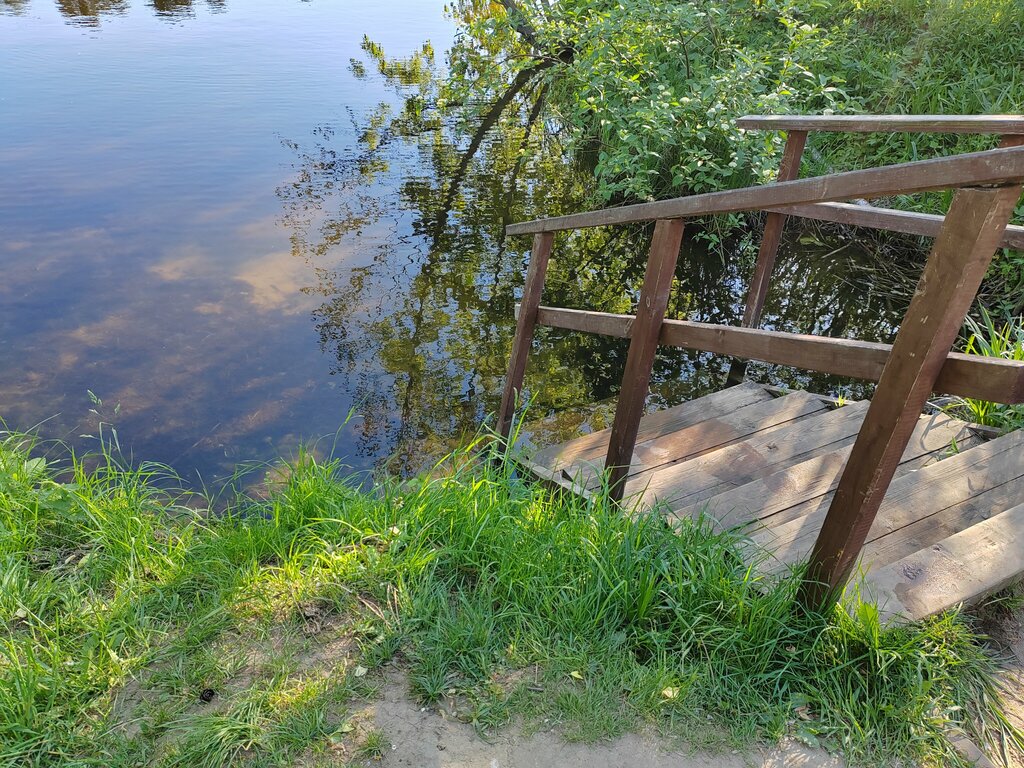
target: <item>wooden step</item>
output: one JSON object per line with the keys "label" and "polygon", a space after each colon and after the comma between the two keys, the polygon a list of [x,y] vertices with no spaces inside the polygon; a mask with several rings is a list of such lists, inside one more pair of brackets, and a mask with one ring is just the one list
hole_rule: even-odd
{"label": "wooden step", "polygon": [[[1024,431],[1018,431],[971,448],[937,463],[896,478],[890,487],[866,540],[868,546],[886,536],[921,535],[923,525],[904,531],[914,524],[948,510],[947,514],[931,524],[941,522],[948,529],[962,529],[984,511],[985,498],[979,502],[980,506],[971,503],[972,499],[1024,476]],[[765,570],[771,572],[800,561],[809,553],[827,512],[830,497],[824,496],[800,505],[802,516],[777,526],[766,528],[752,535],[753,543],[771,552],[774,564],[766,564]],[[896,555],[904,551],[896,538],[884,545]],[[963,516],[963,523],[956,522],[957,514]],[[1001,498],[996,494],[987,498],[994,500]],[[1000,512],[1006,506],[988,511]]]}
{"label": "wooden step", "polygon": [[[642,417],[636,442],[639,446],[710,419],[726,416],[747,406],[773,400],[773,396],[762,386],[751,383],[745,383]],[[593,464],[602,467],[606,455],[611,429],[603,429],[560,444],[541,449],[533,454],[531,462],[554,471],[577,465]]]}
{"label": "wooden step", "polygon": [[[626,501],[657,507],[676,519],[707,515],[719,529],[741,528],[747,532],[755,564],[764,573],[778,572],[806,558],[819,532],[870,403],[858,402],[837,408],[825,397],[797,391],[777,397],[762,385],[745,384],[644,417],[626,481]],[[882,600],[885,617],[903,616],[915,619],[981,596],[1024,574],[1024,430],[983,442],[969,425],[943,414],[920,416],[867,538],[860,562],[868,597]],[[589,497],[600,478],[611,430],[604,430],[537,452],[533,461],[521,460],[522,465],[546,483]]]}
{"label": "wooden step", "polygon": [[[710,418],[667,435],[637,445],[627,478],[627,493],[630,483],[642,483],[650,474],[723,448],[790,427],[796,421],[828,410],[827,404],[818,396],[797,392],[783,397],[749,405],[720,417]],[[585,466],[576,465],[568,471],[581,478],[588,488],[595,489],[600,481],[601,464]]]}
{"label": "wooden step", "polygon": [[[758,432],[742,441],[698,457],[639,474],[626,483],[626,495],[648,504],[659,503],[672,511],[703,501],[730,489],[746,484],[788,465],[843,446],[854,440],[868,406],[866,401],[834,410],[821,412]],[[784,398],[796,397],[802,393],[795,393]]]}
{"label": "wooden step", "polygon": [[897,618],[919,619],[961,604],[969,604],[1013,582],[1024,572],[1024,503],[994,515],[930,546],[870,572],[865,586],[866,598],[877,601],[884,621]]}
{"label": "wooden step", "polygon": [[[788,522],[802,516],[800,504],[828,495],[830,500],[853,445],[846,446],[794,464],[747,484],[728,490],[700,503],[681,508],[674,515],[679,518],[706,515],[721,530],[739,526],[766,527]],[[912,471],[936,461],[950,449],[954,440],[962,451],[978,442],[966,423],[942,414],[921,417],[904,453],[899,472]]]}
{"label": "wooden step", "polygon": [[881,567],[927,547],[991,517],[1024,501],[1024,475],[981,492],[979,494],[869,542],[863,551],[862,560],[867,567],[874,568]]}

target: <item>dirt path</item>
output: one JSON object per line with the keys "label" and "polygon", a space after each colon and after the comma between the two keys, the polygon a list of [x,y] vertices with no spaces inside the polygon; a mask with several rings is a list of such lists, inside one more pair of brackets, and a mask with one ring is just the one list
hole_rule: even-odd
{"label": "dirt path", "polygon": [[385,734],[391,743],[384,756],[376,765],[393,767],[438,768],[621,768],[836,768],[842,768],[842,761],[822,751],[808,749],[792,742],[768,753],[741,754],[736,752],[716,753],[688,750],[683,746],[666,744],[652,736],[630,734],[614,740],[591,744],[566,743],[557,733],[550,731],[523,735],[511,727],[489,742],[480,738],[472,726],[445,717],[435,710],[418,706],[409,697],[406,684],[399,674],[392,674],[382,690],[380,699],[365,709],[358,718],[365,727],[370,723]]}
{"label": "dirt path", "polygon": [[[365,708],[359,717],[365,726],[381,730],[391,744],[381,761],[373,763],[382,766],[428,768],[664,768],[841,768],[846,764],[838,757],[789,741],[774,749],[753,753],[715,752],[688,749],[685,744],[670,744],[652,735],[629,734],[614,740],[591,744],[567,743],[555,730],[525,734],[510,727],[488,742],[481,738],[472,726],[445,716],[433,708],[420,707],[409,697],[407,684],[399,671],[390,672],[378,700]],[[1024,730],[1024,606],[985,624],[984,629],[990,636],[993,647],[1005,658],[1005,694],[1009,717]],[[1024,763],[1009,756],[1013,768],[1024,768]],[[983,761],[978,765],[994,765]]]}

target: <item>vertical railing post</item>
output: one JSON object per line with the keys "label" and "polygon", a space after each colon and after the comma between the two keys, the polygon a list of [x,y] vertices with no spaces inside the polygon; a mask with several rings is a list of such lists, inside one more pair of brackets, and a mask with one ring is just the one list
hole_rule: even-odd
{"label": "vertical railing post", "polygon": [[958,189],[899,330],[815,545],[799,598],[804,607],[816,607],[839,596],[853,568],[902,455],[938,375],[959,332],[1006,227],[1021,192],[1021,186]]}
{"label": "vertical railing post", "polygon": [[684,224],[683,220],[659,220],[655,227],[643,284],[631,333],[631,339],[611,433],[605,467],[609,474],[609,485],[613,501],[621,501],[641,419],[643,415],[657,345],[668,302],[680,248]]}
{"label": "vertical railing post", "polygon": [[532,343],[541,296],[553,242],[553,232],[535,234],[510,357],[509,367],[497,420],[498,431],[502,438],[509,437],[518,395],[522,390],[527,360]]}
{"label": "vertical railing post", "polygon": [[[759,323],[766,297],[771,275],[779,248],[786,215],[769,211],[766,215],[762,240],[746,301],[742,325],[746,327],[756,327]],[[807,138],[807,132],[794,130],[788,133],[777,178],[778,182],[794,180],[799,176],[800,165]],[[737,384],[743,381],[746,371],[746,361],[734,360],[730,367],[727,379],[729,384]]]}

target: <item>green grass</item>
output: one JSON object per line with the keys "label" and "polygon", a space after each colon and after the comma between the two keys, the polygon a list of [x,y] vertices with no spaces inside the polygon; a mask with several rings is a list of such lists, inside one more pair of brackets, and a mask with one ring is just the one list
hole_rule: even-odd
{"label": "green grass", "polygon": [[360,747],[359,754],[363,757],[375,760],[381,760],[391,746],[386,734],[380,730],[373,730],[366,735]]}
{"label": "green grass", "polygon": [[35,459],[31,439],[9,434],[0,445],[0,764],[135,766],[292,765],[297,759],[374,758],[388,749],[386,734],[360,734],[350,723],[356,705],[373,697],[382,664],[395,663],[406,670],[411,694],[426,704],[440,702],[484,731],[518,720],[528,727],[555,722],[567,739],[593,740],[645,726],[714,746],[743,745],[788,734],[841,749],[852,762],[876,765],[908,758],[956,765],[947,726],[959,727],[992,744],[1007,730],[993,676],[994,663],[964,617],[953,612],[913,626],[882,629],[874,606],[855,603],[821,616],[793,612],[797,574],[764,580],[745,564],[737,535],[714,533],[703,520],[670,528],[657,514],[624,515],[603,501],[588,503],[523,484],[506,463],[476,459],[481,443],[449,456],[431,475],[406,483],[383,481],[369,493],[341,475],[339,464],[301,455],[265,501],[241,497],[220,514],[194,508],[200,499],[176,490],[161,467],[125,470],[109,457],[90,470],[80,461],[64,467]]}

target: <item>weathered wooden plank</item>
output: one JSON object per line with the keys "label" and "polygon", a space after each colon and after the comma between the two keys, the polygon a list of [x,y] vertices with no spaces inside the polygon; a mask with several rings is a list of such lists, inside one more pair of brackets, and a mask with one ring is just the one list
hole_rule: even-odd
{"label": "weathered wooden plank", "polygon": [[932,545],[1019,503],[1024,499],[1024,467],[1021,467],[1022,476],[989,489],[979,491],[959,503],[873,539],[866,544],[861,560],[865,568],[878,568]]}
{"label": "weathered wooden plank", "polygon": [[[721,417],[750,405],[773,400],[772,396],[760,384],[746,383],[723,390],[644,416],[641,420],[637,438],[637,444],[652,440],[699,423],[707,419]],[[583,462],[598,462],[606,456],[611,428],[590,433],[564,443],[547,447],[533,453],[532,461],[553,470],[558,470],[571,464]]]}
{"label": "weathered wooden plank", "polygon": [[828,405],[812,396],[795,393],[790,395],[747,407],[717,418],[710,418],[692,427],[679,430],[670,435],[636,444],[631,473],[652,470],[665,464],[686,460],[693,457],[745,439],[766,429],[798,420],[826,410]]}
{"label": "weathered wooden plank", "polygon": [[837,410],[823,412],[761,431],[745,440],[692,459],[638,474],[626,482],[627,495],[638,497],[647,505],[659,501],[672,510],[701,502],[727,490],[753,481],[773,472],[782,466],[804,460],[853,442],[867,409],[867,402],[858,402]]}
{"label": "weathered wooden plank", "polygon": [[[872,206],[847,203],[816,203],[792,206],[774,207],[767,210],[803,218],[868,228],[885,230],[934,238],[939,232],[945,216],[897,210]],[[1002,247],[1024,249],[1024,226],[1009,225],[1000,243]]]}
{"label": "weathered wooden plank", "polygon": [[[785,468],[746,485],[722,493],[703,503],[682,508],[675,513],[678,518],[693,517],[704,512],[714,520],[717,528],[724,529],[751,524],[761,527],[770,523],[777,525],[799,516],[799,512],[786,514],[804,502],[822,497],[834,490],[852,447],[847,446]],[[955,438],[959,444],[968,444],[971,438],[966,424],[943,414],[921,417],[902,458],[901,467],[918,468],[936,452],[949,447]]]}
{"label": "weathered wooden plank", "polygon": [[[982,439],[973,434],[970,428],[957,420],[950,420],[949,431],[942,430],[933,432],[932,436],[938,435],[938,439],[933,441],[939,445],[931,452],[923,452],[918,455],[914,455],[918,449],[934,443],[928,438],[917,440],[915,431],[894,476],[897,479],[906,474],[914,472],[948,457],[952,449],[952,440],[941,443],[941,438],[946,437],[955,432],[958,448],[965,450],[983,443]],[[811,537],[803,542],[802,556],[807,555],[830,503],[841,472],[849,455],[849,449],[852,445],[846,449],[843,464],[839,468],[834,478],[835,482],[830,490],[823,495],[812,497],[758,520],[751,528],[759,535],[762,531],[779,529],[807,515],[809,505],[819,512],[817,527],[807,535]]]}
{"label": "weathered wooden plank", "polygon": [[610,496],[615,501],[621,500],[625,480],[646,402],[654,358],[674,276],[683,232],[683,221],[677,219],[658,221],[654,232],[643,285],[631,334],[631,340],[604,467],[608,472]]}
{"label": "weathered wooden plank", "polygon": [[[749,438],[754,434],[827,410],[827,405],[819,399],[804,393],[795,393],[787,396],[749,405],[717,417],[708,417],[695,424],[658,437],[636,443],[627,478],[665,465],[677,463]],[[600,482],[599,469],[585,461],[581,461],[566,469],[567,474],[575,478],[579,476],[591,488]]]}
{"label": "weathered wooden plank", "polygon": [[804,391],[808,394],[820,400],[830,407],[837,406],[836,398],[833,396],[778,385],[768,384],[760,384],[767,392],[777,397],[791,394],[797,391]]}
{"label": "weathered wooden plank", "polygon": [[944,726],[951,744],[968,762],[974,768],[998,768],[992,760],[958,727],[947,721]]}
{"label": "weathered wooden plank", "polygon": [[867,595],[878,601],[884,620],[904,617],[913,621],[962,604],[970,604],[1016,580],[1024,571],[1024,503],[970,527],[929,547],[869,573],[867,580]]}
{"label": "weathered wooden plank", "polygon": [[980,184],[1000,184],[1016,182],[1024,178],[1024,147],[1012,147],[860,170],[739,189],[708,193],[511,224],[505,228],[508,235],[528,234],[665,219],[672,219],[771,208],[808,203],[841,201],[856,198],[870,199],[899,193],[904,194]]}
{"label": "weathered wooden plank", "polygon": [[[982,444],[897,479],[893,483],[865,541],[869,543],[996,487],[1013,481],[1024,473],[1024,432],[1018,431]],[[751,537],[755,544],[771,552],[778,563],[793,564],[806,557],[827,513],[829,497],[821,497],[791,508],[794,520],[753,533]]]}
{"label": "weathered wooden plank", "polygon": [[[767,293],[771,273],[775,263],[786,216],[777,212],[769,212],[766,217],[762,239],[746,301],[742,325],[748,327],[756,327],[759,321]],[[800,164],[807,138],[807,132],[800,130],[789,131],[776,182],[783,182],[795,179],[799,176]]]}
{"label": "weathered wooden plank", "polygon": [[909,132],[983,134],[1001,134],[1024,133],[1024,115],[974,115],[966,116],[944,115],[768,115],[764,116],[748,115],[737,119],[736,126],[747,130],[869,132]]}
{"label": "weathered wooden plank", "polygon": [[868,413],[812,551],[800,597],[803,604],[816,606],[838,594],[851,572],[919,416],[962,325],[1022,190],[1020,185],[997,188],[957,189],[941,233],[937,238],[880,379]]}
{"label": "weathered wooden plank", "polygon": [[[870,342],[668,319],[663,322],[659,344],[769,362],[855,378],[877,381],[881,376],[893,345]],[[1024,362],[949,352],[933,387],[933,391],[1004,403],[1024,403]],[[620,337],[627,336],[633,321],[632,316],[541,306],[536,319],[539,325]]]}
{"label": "weathered wooden plank", "polygon": [[497,419],[498,432],[503,437],[508,438],[511,427],[517,398],[521,392],[529,350],[532,344],[540,301],[554,236],[550,233],[542,233],[535,236],[529,265],[524,286],[522,302],[519,310],[507,376]]}

